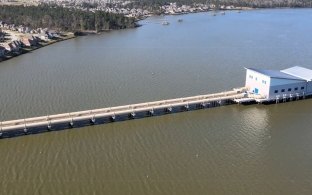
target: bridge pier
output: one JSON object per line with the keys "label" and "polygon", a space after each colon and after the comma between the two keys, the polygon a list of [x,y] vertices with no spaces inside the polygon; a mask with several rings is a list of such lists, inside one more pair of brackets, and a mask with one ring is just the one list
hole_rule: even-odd
{"label": "bridge pier", "polygon": [[115,122],[116,118],[116,117],[117,116],[113,115],[109,117],[109,119],[111,122]]}
{"label": "bridge pier", "polygon": [[28,132],[28,129],[26,128],[24,128],[23,131],[26,136]]}
{"label": "bridge pier", "polygon": [[74,126],[74,124],[73,117],[69,123],[69,125],[72,129]]}
{"label": "bridge pier", "polygon": [[199,107],[203,109],[204,108],[206,107],[206,103],[202,102],[204,103],[200,103],[199,106]]}
{"label": "bridge pier", "polygon": [[93,126],[94,125],[96,121],[95,116],[96,115],[92,116],[91,120],[90,118],[90,122]]}
{"label": "bridge pier", "polygon": [[182,108],[184,111],[188,111],[189,109],[189,105],[187,104],[182,107]]}
{"label": "bridge pier", "polygon": [[1,125],[0,130],[0,137],[1,139],[3,135],[2,126],[2,121],[0,124]]}
{"label": "bridge pier", "polygon": [[135,112],[131,112],[128,116],[129,119],[134,119],[136,115],[136,113]]}
{"label": "bridge pier", "polygon": [[154,110],[152,109],[153,110],[150,110],[146,113],[150,116],[153,116],[154,114]]}
{"label": "bridge pier", "polygon": [[169,108],[165,108],[165,113],[171,113],[172,111],[172,107],[167,107]]}
{"label": "bridge pier", "polygon": [[47,128],[50,132],[52,129],[52,124],[50,123],[52,123],[49,119],[48,123]]}
{"label": "bridge pier", "polygon": [[24,120],[24,129],[23,130],[25,135],[26,135],[28,131],[25,119]]}

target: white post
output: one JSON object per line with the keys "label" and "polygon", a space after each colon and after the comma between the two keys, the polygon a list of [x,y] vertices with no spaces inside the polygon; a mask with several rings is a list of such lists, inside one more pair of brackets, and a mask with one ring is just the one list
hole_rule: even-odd
{"label": "white post", "polygon": [[1,125],[0,129],[1,127],[0,132],[0,136],[1,138],[3,134],[2,129],[2,120],[0,124]]}
{"label": "white post", "polygon": [[24,133],[27,133],[27,129],[26,120],[24,118]]}

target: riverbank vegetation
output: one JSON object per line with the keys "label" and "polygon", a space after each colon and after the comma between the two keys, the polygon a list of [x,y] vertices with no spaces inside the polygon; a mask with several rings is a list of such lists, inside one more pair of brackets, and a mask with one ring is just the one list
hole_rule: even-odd
{"label": "riverbank vegetation", "polygon": [[271,8],[288,7],[297,8],[312,7],[312,1],[310,0],[142,0],[138,1],[134,1],[130,4],[127,6],[132,7],[139,7],[143,9],[151,10],[152,11],[156,11],[158,10],[160,6],[166,5],[170,3],[177,3],[178,6],[185,5],[202,4],[211,5],[215,5],[215,9],[220,9],[221,6],[228,6],[232,5],[236,7],[240,7],[261,8]]}
{"label": "riverbank vegetation", "polygon": [[97,11],[93,12],[74,9],[65,8],[58,6],[53,6],[41,5],[39,6],[0,6],[0,19],[5,22],[11,24],[28,26],[34,29],[37,28],[46,28],[64,31],[69,31],[73,32],[80,31],[98,31],[116,29],[132,28],[136,26],[135,19],[133,18],[126,17],[120,14],[109,13],[101,11]]}

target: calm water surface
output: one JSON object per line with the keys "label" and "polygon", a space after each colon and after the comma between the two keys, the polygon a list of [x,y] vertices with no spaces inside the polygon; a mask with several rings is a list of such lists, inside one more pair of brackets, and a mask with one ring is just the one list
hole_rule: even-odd
{"label": "calm water surface", "polygon": [[[0,194],[184,194],[311,194],[312,190],[312,99],[298,102],[267,106],[259,105],[243,106],[235,105],[207,110],[203,110],[118,123],[0,140],[1,165],[0,170]],[[212,16],[210,12],[178,16],[154,17],[140,22],[144,25],[141,28],[104,33],[100,35],[82,37],[55,44],[5,62],[0,63],[0,119],[5,120],[90,109],[215,92],[226,90],[244,85],[245,67],[252,67],[272,69],[281,69],[296,65],[312,68],[312,9],[287,9],[283,10],[264,10],[248,11],[240,13],[228,12],[223,16]],[[160,25],[164,19],[171,23],[167,26]],[[184,19],[182,23],[176,22],[180,18]]]}

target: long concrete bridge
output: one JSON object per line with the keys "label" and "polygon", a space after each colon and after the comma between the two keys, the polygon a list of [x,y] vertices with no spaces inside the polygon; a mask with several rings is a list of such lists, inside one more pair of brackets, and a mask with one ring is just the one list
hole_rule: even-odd
{"label": "long concrete bridge", "polygon": [[144,117],[171,113],[191,110],[209,108],[224,105],[235,103],[237,99],[243,100],[246,96],[247,88],[244,87],[238,88],[232,90],[219,93],[210,94],[188,97],[150,102],[105,108],[75,112],[59,114],[37,117],[6,121],[0,122],[0,137],[12,137],[20,135],[44,132],[45,131],[59,130],[68,128],[72,128],[95,124],[102,124],[117,121]]}

